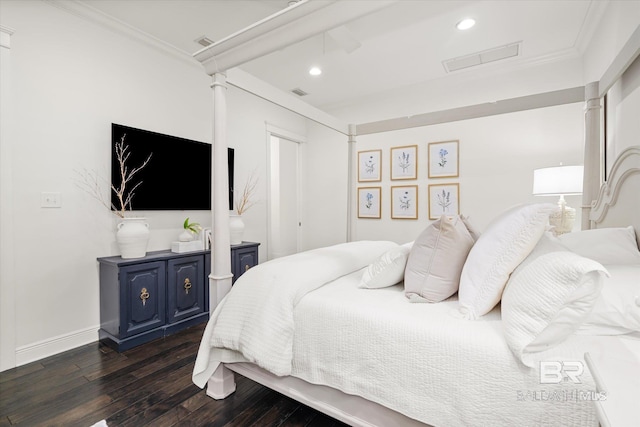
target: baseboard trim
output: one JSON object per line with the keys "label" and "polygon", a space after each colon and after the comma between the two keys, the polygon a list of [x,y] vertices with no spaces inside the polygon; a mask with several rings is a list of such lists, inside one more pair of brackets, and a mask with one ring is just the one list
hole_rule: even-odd
{"label": "baseboard trim", "polygon": [[94,326],[84,329],[75,331],[67,334],[61,335],[34,343],[16,348],[16,366],[20,366],[78,347],[94,342],[98,341],[98,334],[99,326]]}

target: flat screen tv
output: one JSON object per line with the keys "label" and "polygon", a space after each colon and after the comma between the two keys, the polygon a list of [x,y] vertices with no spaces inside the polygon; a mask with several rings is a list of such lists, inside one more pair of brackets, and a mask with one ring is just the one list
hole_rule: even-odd
{"label": "flat screen tv", "polygon": [[[112,123],[111,172],[112,183],[117,189],[121,181],[119,163],[116,155],[115,146],[124,135],[124,143],[128,147],[130,155],[126,163],[129,169],[142,165],[151,153],[149,163],[133,177],[132,184],[142,182],[135,190],[131,205],[132,211],[157,210],[211,210],[211,144],[172,136]],[[229,210],[233,210],[233,190],[234,150],[228,147]],[[111,199],[113,205],[118,206],[117,198],[112,190]]]}

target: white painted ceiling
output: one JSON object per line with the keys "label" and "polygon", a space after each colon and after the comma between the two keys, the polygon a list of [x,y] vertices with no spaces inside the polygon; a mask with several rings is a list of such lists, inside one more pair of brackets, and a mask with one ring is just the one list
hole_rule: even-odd
{"label": "white painted ceiling", "polygon": [[[504,67],[525,66],[544,60],[558,60],[579,55],[589,39],[603,9],[598,0],[528,0],[472,1],[400,0],[387,7],[347,24],[343,28],[362,45],[349,54],[328,34],[320,35],[244,64],[240,68],[285,91],[299,88],[309,94],[301,99],[322,109],[354,102],[360,97],[434,79],[455,78],[456,74],[477,72],[488,67]],[[194,41],[204,35],[215,42],[288,6],[290,1],[284,0],[80,0],[84,4],[158,39],[189,55],[203,48]],[[502,46],[521,41],[521,56],[447,74],[443,61]],[[477,22],[476,26],[464,33],[456,29],[454,25],[464,17],[473,17]],[[309,76],[308,70],[313,64],[322,67],[324,73],[318,77]],[[339,0],[344,1],[377,1],[373,0]]]}

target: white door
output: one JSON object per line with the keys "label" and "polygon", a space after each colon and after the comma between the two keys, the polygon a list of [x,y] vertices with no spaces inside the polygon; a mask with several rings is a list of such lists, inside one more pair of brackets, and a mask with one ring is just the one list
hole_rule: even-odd
{"label": "white door", "polygon": [[268,259],[273,259],[298,252],[299,246],[299,230],[301,225],[299,215],[299,143],[282,137],[271,134],[270,139],[269,208]]}

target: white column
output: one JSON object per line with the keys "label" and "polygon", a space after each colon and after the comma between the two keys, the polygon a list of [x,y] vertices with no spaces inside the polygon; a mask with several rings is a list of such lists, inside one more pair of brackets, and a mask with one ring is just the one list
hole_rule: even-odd
{"label": "white column", "polygon": [[212,163],[212,249],[211,274],[209,278],[210,294],[210,310],[213,311],[222,298],[230,291],[232,280],[230,253],[228,194],[227,132],[226,75],[222,73],[215,73],[213,77],[212,87],[213,91],[213,130]]}
{"label": "white column", "polygon": [[582,230],[591,228],[589,218],[593,202],[597,197],[602,180],[601,171],[601,145],[600,122],[601,107],[599,93],[599,86],[598,82],[593,82],[585,85],[585,134],[584,157],[584,169],[581,222],[581,226]]}
{"label": "white column", "polygon": [[2,208],[0,212],[0,372],[16,366],[16,336],[15,301],[14,258],[13,254],[14,244],[14,223],[12,169],[12,137],[13,121],[11,120],[12,104],[10,41],[13,30],[0,26],[0,170],[0,204]]}
{"label": "white column", "polygon": [[357,208],[357,201],[355,196],[356,192],[357,172],[357,168],[354,167],[357,156],[356,149],[356,125],[350,124],[349,127],[348,152],[348,184],[347,217],[347,242],[353,241],[355,233],[356,216]]}

